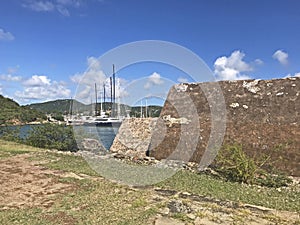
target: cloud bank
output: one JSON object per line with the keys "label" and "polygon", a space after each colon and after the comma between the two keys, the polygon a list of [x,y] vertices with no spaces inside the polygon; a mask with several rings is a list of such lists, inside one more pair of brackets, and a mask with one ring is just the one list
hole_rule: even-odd
{"label": "cloud bank", "polygon": [[152,73],[147,79],[147,81],[144,86],[145,89],[150,89],[152,86],[156,85],[160,85],[164,83],[164,81],[162,79],[161,75],[156,72]]}
{"label": "cloud bank", "polygon": [[11,41],[15,39],[15,38],[11,33],[4,30],[0,28],[0,41]]}
{"label": "cloud bank", "polygon": [[81,0],[51,0],[53,1],[47,0],[27,0],[22,3],[23,7],[30,9],[37,12],[54,12],[56,11],[62,15],[68,17],[66,16],[70,16],[70,13],[69,8],[77,8],[81,6]]}
{"label": "cloud bank", "polygon": [[[226,56],[218,57],[214,63],[214,72],[216,76],[217,80],[234,80],[251,79],[249,78],[251,77],[243,72],[248,72],[253,70],[253,67],[248,63],[247,63],[243,60],[245,56],[245,54],[238,50],[237,50],[233,52],[232,53],[229,57]],[[258,63],[262,63],[261,59]],[[255,60],[258,61],[258,59]]]}
{"label": "cloud bank", "polygon": [[33,76],[27,79],[22,82],[23,90],[24,91],[17,91],[15,92],[15,96],[19,99],[26,102],[27,101],[37,100],[42,101],[46,101],[65,98],[69,98],[71,93],[71,90],[67,88],[65,83],[64,82],[52,81],[47,76],[41,75],[42,76],[37,75],[33,75]]}
{"label": "cloud bank", "polygon": [[288,53],[287,53],[282,50],[277,50],[272,56],[274,59],[279,61],[281,63],[279,64],[286,65],[288,64]]}

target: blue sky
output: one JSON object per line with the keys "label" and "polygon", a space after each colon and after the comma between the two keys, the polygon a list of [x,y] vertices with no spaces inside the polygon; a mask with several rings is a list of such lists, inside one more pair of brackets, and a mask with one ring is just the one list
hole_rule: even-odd
{"label": "blue sky", "polygon": [[[300,1],[294,0],[271,1],[263,0],[244,1],[238,0],[162,0],[36,0],[11,0],[0,2],[0,94],[12,98],[21,104],[73,97],[77,93],[76,88],[81,77],[87,73],[88,66],[99,76],[109,76],[101,71],[101,65],[97,65],[97,59],[106,52],[123,44],[144,40],[161,40],[175,43],[189,49],[203,59],[218,80],[239,79],[265,79],[280,78],[288,76],[300,76]],[[187,75],[175,68],[157,63],[146,63],[139,65],[134,65],[117,72],[121,85],[125,85],[137,79],[144,78],[146,84],[140,88],[150,89],[156,86],[177,83],[183,81],[191,81]]]}

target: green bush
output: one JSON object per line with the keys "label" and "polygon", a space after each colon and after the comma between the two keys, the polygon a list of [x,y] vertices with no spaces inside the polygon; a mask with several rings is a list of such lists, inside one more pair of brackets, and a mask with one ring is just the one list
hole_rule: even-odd
{"label": "green bush", "polygon": [[4,126],[0,127],[0,138],[7,141],[18,142],[22,142],[22,139],[20,137],[20,127],[16,126],[12,127],[13,126]]}
{"label": "green bush", "polygon": [[27,145],[28,144],[37,147],[43,148],[54,149],[65,151],[77,151],[78,149],[77,145],[72,128],[73,127],[63,125],[51,124],[42,124],[44,125],[34,126],[29,132],[28,136],[25,141]]}
{"label": "green bush", "polygon": [[228,179],[228,180],[236,182],[241,182],[250,184],[254,182],[255,174],[257,169],[257,165],[255,164],[254,160],[247,156],[242,149],[241,145],[236,144],[234,145],[228,145],[221,149],[217,157],[216,161],[216,165],[217,171]]}
{"label": "green bush", "polygon": [[276,188],[284,186],[286,186],[293,181],[283,173],[279,171],[276,171],[268,172],[264,170],[260,169],[257,174],[256,178],[255,179],[255,183],[262,186],[272,187]]}
{"label": "green bush", "polygon": [[255,184],[263,186],[272,187],[276,187],[286,186],[293,181],[283,173],[274,169],[267,171],[263,168],[267,162],[270,166],[272,164],[270,155],[264,155],[259,159],[249,158],[251,157],[247,156],[243,150],[241,145],[237,144],[224,146],[219,152],[218,156],[216,158],[214,166],[216,171],[222,176],[226,178],[227,180],[235,182],[240,182],[250,184]]}
{"label": "green bush", "polygon": [[52,118],[58,121],[64,121],[64,119],[63,115],[57,113],[53,115],[52,114]]}

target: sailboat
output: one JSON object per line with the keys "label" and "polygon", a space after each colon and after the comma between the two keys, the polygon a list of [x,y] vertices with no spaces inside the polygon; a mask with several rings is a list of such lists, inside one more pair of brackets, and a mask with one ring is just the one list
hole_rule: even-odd
{"label": "sailboat", "polygon": [[[123,119],[120,115],[120,102],[118,102],[117,113],[116,115],[115,110],[113,107],[113,103],[115,103],[115,77],[114,64],[113,67],[113,76],[111,80],[111,114],[112,115],[108,116],[103,109],[103,105],[101,95],[100,97],[101,101],[100,104],[101,108],[98,116],[97,103],[97,86],[95,82],[95,98],[96,96],[95,112],[95,116],[90,117],[84,121],[84,125],[108,126],[113,126],[117,127],[121,125]],[[103,100],[105,104],[105,84],[103,84],[103,88],[104,96]],[[118,84],[118,88],[119,86],[121,84]]]}

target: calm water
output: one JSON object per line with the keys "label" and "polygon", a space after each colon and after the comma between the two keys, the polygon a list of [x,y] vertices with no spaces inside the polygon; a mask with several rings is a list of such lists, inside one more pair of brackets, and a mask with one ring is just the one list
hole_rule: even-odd
{"label": "calm water", "polygon": [[[92,138],[98,139],[103,145],[106,149],[110,148],[112,144],[117,132],[118,132],[118,127],[105,127],[87,126],[74,126],[73,129],[78,130],[82,132],[84,132],[85,136]],[[32,127],[37,126],[44,126],[42,125],[24,125],[20,126],[11,126],[8,128],[13,129],[19,129],[20,133],[20,137],[25,139]],[[0,128],[0,135],[1,133],[1,126]]]}
{"label": "calm water", "polygon": [[91,138],[95,138],[99,140],[103,145],[106,149],[110,149],[117,132],[118,132],[118,127],[106,127],[88,126],[74,126],[74,129],[79,129],[77,128],[84,130],[85,133],[89,135],[90,135]]}

